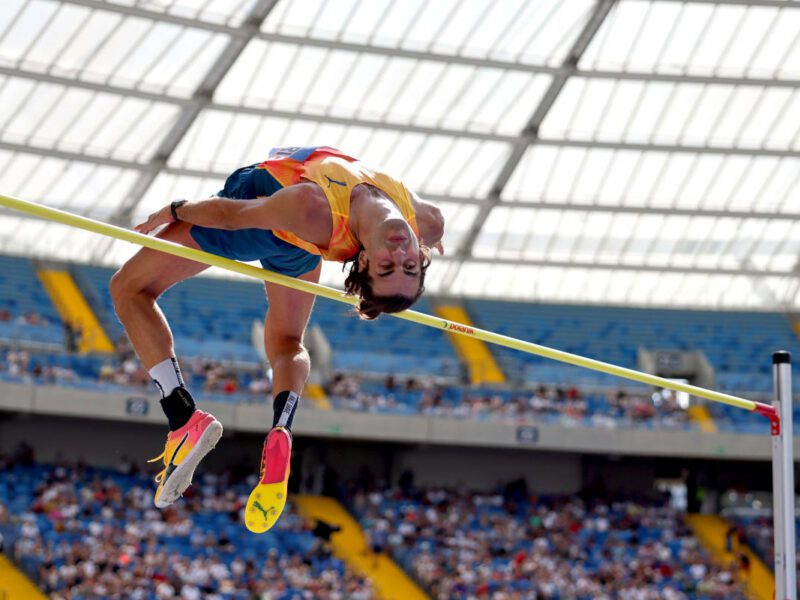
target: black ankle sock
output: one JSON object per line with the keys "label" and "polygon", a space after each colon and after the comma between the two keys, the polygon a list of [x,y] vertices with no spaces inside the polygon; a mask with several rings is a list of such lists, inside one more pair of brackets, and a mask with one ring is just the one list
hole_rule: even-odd
{"label": "black ankle sock", "polygon": [[195,403],[191,395],[185,387],[177,387],[169,395],[161,399],[161,405],[163,410],[169,421],[169,430],[175,431],[187,423],[196,409]]}
{"label": "black ankle sock", "polygon": [[273,428],[280,425],[290,431],[292,426],[294,417],[300,398],[297,393],[289,391],[281,391],[274,397],[273,406]]}

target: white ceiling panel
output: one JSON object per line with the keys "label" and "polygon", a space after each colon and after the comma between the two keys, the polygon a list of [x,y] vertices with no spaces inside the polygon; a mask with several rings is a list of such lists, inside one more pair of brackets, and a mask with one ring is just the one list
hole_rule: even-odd
{"label": "white ceiling panel", "polygon": [[42,259],[56,259],[83,262],[91,261],[97,250],[107,243],[103,236],[69,227],[61,224],[14,216],[0,215],[0,252],[4,253],[30,256]]}
{"label": "white ceiling panel", "polygon": [[625,71],[629,70],[750,77],[797,78],[800,74],[800,46],[797,41],[800,34],[800,12],[796,7],[780,8],[718,3],[669,2],[642,0],[622,0],[607,19],[581,60],[581,68],[599,68]]}
{"label": "white ceiling panel", "polygon": [[271,147],[327,145],[336,147],[372,166],[384,168],[420,193],[449,194],[479,197],[484,194],[491,183],[491,176],[508,152],[507,144],[446,136],[426,136],[422,134],[328,124],[321,122],[241,115],[218,111],[206,111],[201,115],[171,158],[170,167],[210,171],[223,175],[243,165],[266,160]]}
{"label": "white ceiling panel", "polygon": [[224,24],[235,27],[241,25],[257,0],[102,0],[109,4],[118,4],[124,6],[136,6],[143,7],[150,11],[194,19],[207,22]]}
{"label": "white ceiling panel", "polygon": [[114,94],[99,93],[58,85],[36,82],[25,78],[0,77],[0,140],[47,149],[54,149],[143,163],[152,156],[166,128],[178,117],[178,109],[170,104],[160,103]]}
{"label": "white ceiling panel", "polygon": [[574,0],[568,4],[555,0],[532,2],[524,0],[510,0],[500,3],[489,0],[444,0],[433,2],[422,0],[393,0],[378,2],[362,0],[342,0],[335,2],[308,0],[302,3],[281,0],[264,25],[264,31],[288,35],[459,55],[485,57],[539,64],[558,64],[577,35],[592,6],[591,0]]}
{"label": "white ceiling panel", "polygon": [[[2,192],[115,222],[137,221],[176,197],[202,198],[220,191],[227,174],[240,166],[265,160],[272,146],[332,145],[396,176],[422,196],[438,202],[447,221],[445,258],[432,265],[428,282],[430,291],[550,301],[800,310],[797,276],[800,242],[800,1],[759,7],[743,1],[620,0],[611,6],[591,0],[440,0],[277,0],[8,0],[0,4],[0,188]],[[118,264],[136,248],[42,221],[5,214],[0,219],[0,245],[34,255]],[[324,269],[325,282],[341,285],[341,268],[333,264]]]}
{"label": "white ceiling panel", "polygon": [[[750,277],[685,273],[660,273],[576,268],[493,265],[468,262],[448,290],[449,294],[506,299],[568,303],[585,302],[601,304],[700,308],[741,308],[758,309],[764,306],[763,294],[756,290],[754,281]],[[759,282],[777,293],[784,295],[793,290],[792,279],[771,277]]]}
{"label": "white ceiling panel", "polygon": [[152,18],[129,17],[110,10],[99,10],[46,0],[21,1],[8,0],[0,12],[0,32],[5,32],[0,40],[0,65],[15,67],[88,81],[179,96],[190,96],[228,39],[225,35],[157,21],[157,11]]}
{"label": "white ceiling panel", "polygon": [[574,78],[569,81],[543,125],[542,137],[610,141],[762,149],[800,149],[800,92],[796,89],[749,86],[684,84]]}
{"label": "white ceiling panel", "polygon": [[519,134],[530,115],[531,107],[539,102],[550,81],[551,77],[517,71],[384,56],[255,40],[248,47],[227,75],[214,98],[223,104],[361,119],[376,123],[385,122],[511,134]]}
{"label": "white ceiling panel", "polygon": [[0,188],[5,194],[88,215],[101,219],[110,219],[126,196],[138,174],[136,171],[94,164],[89,161],[80,162],[44,157],[31,153],[17,153],[0,150]]}
{"label": "white ceiling panel", "polygon": [[693,153],[624,151],[543,146],[536,146],[528,150],[504,191],[503,199],[536,202],[564,203],[581,202],[606,206],[641,207],[645,212],[648,207],[666,208],[739,210],[764,209],[781,213],[798,213],[796,197],[800,190],[800,159],[716,154],[697,155]]}

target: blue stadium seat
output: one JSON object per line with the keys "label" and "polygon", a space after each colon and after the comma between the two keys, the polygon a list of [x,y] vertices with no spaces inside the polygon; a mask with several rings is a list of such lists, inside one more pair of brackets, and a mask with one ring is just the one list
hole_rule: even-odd
{"label": "blue stadium seat", "polygon": [[[168,290],[159,302],[172,327],[178,353],[184,356],[199,356],[225,361],[258,362],[258,356],[251,344],[251,329],[253,321],[263,320],[267,304],[263,285],[249,281],[225,280],[199,277],[188,280]],[[384,316],[375,322],[364,322],[357,318],[349,307],[326,299],[318,299],[311,318],[311,324],[320,326],[334,348],[333,367],[340,370],[368,371],[389,374],[453,374],[457,372],[458,358],[443,332]],[[108,284],[114,270],[77,264],[73,270],[80,284],[89,288],[85,295],[97,298],[96,304],[105,314],[101,319],[115,323],[113,334],[116,339],[122,334],[122,329],[115,317]],[[432,311],[430,303],[422,298],[414,309],[428,313]]]}
{"label": "blue stadium seat", "polygon": [[[765,391],[771,388],[771,353],[779,349],[786,349],[800,357],[800,344],[784,315],[763,312],[693,311],[688,310],[511,303],[501,301],[467,300],[467,308],[478,326],[529,341],[631,368],[637,368],[637,348],[677,350],[699,350],[705,353],[717,373],[719,388],[736,391]],[[603,385],[620,381],[606,375],[555,363],[542,358],[517,352],[503,347],[492,347],[498,359],[507,370],[527,380],[566,384],[592,383]]]}
{"label": "blue stadium seat", "polygon": [[[31,259],[11,256],[0,256],[0,308],[7,309],[11,316],[11,321],[0,322],[0,340],[13,343],[32,342],[59,351],[63,346],[64,340],[63,323],[59,315],[37,275],[35,265]],[[34,325],[15,322],[16,318],[32,311],[36,312],[48,325]]]}

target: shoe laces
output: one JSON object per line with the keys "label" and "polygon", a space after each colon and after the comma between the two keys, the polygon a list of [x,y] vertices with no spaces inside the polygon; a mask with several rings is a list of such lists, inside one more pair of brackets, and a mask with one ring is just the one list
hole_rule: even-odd
{"label": "shoe laces", "polygon": [[[160,455],[154,458],[147,461],[149,463],[153,463],[164,460],[166,455],[166,444],[165,448]],[[157,474],[154,478],[156,483],[161,483],[166,473],[166,464],[164,469]]]}

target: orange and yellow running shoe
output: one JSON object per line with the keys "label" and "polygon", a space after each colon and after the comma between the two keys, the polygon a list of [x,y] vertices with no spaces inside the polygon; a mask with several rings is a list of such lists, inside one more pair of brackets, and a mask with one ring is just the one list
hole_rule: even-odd
{"label": "orange and yellow running shoe", "polygon": [[196,410],[188,422],[180,428],[168,434],[164,452],[148,462],[156,462],[163,459],[164,469],[156,475],[155,481],[159,484],[155,494],[155,505],[159,508],[167,507],[179,498],[191,483],[194,472],[199,463],[216,445],[222,435],[223,428],[220,422],[210,413]]}
{"label": "orange and yellow running shoe", "polygon": [[275,427],[269,433],[264,443],[260,472],[259,483],[253,490],[248,499],[245,512],[245,522],[247,529],[254,533],[263,533],[273,527],[284,509],[287,497],[292,443],[291,433],[283,427]]}

